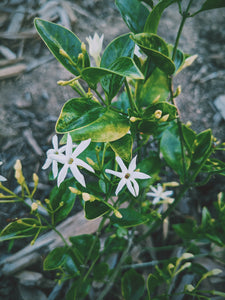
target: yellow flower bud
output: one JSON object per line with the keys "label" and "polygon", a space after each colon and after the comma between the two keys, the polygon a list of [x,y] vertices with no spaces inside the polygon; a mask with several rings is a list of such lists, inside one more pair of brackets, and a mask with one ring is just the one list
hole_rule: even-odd
{"label": "yellow flower bud", "polygon": [[35,202],[33,202],[31,206],[32,211],[36,211],[38,208],[38,204]]}
{"label": "yellow flower bud", "polygon": [[121,213],[117,210],[115,210],[114,213],[116,217],[121,219],[123,217]]}
{"label": "yellow flower bud", "polygon": [[96,198],[92,195],[87,193],[82,193],[82,197],[84,201],[89,201],[93,202]]}
{"label": "yellow flower bud", "polygon": [[78,58],[78,60],[82,61],[84,57],[83,53],[79,53]]}
{"label": "yellow flower bud", "polygon": [[33,173],[33,179],[35,186],[37,186],[39,181],[39,178],[36,173]]}
{"label": "yellow flower bud", "polygon": [[79,195],[83,193],[77,189],[73,187],[69,187],[69,190],[73,193]]}
{"label": "yellow flower bud", "polygon": [[163,116],[160,120],[160,121],[165,122],[168,120],[169,116],[169,114],[167,114]]}
{"label": "yellow flower bud", "polygon": [[86,51],[86,46],[84,42],[83,43],[82,41],[81,46],[82,53],[85,53]]}
{"label": "yellow flower bud", "polygon": [[154,114],[156,119],[160,119],[162,115],[162,111],[160,110],[156,110]]}
{"label": "yellow flower bud", "polygon": [[65,58],[70,59],[70,58],[66,51],[61,48],[59,50],[59,54],[60,54],[65,57]]}
{"label": "yellow flower bud", "polygon": [[87,162],[92,166],[95,166],[95,162],[91,159],[92,158],[86,157]]}
{"label": "yellow flower bud", "polygon": [[189,292],[191,292],[195,289],[193,285],[189,284],[185,286],[185,290]]}
{"label": "yellow flower bud", "polygon": [[20,160],[17,160],[14,166],[15,172],[15,178],[16,178],[18,183],[21,185],[24,183],[25,179],[22,172],[22,165]]}
{"label": "yellow flower bud", "polygon": [[137,121],[141,119],[133,116],[130,118],[131,123],[132,122],[136,122]]}

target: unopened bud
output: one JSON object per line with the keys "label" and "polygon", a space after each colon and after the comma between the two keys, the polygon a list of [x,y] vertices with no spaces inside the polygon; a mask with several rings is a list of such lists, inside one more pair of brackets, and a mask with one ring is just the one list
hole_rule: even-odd
{"label": "unopened bud", "polygon": [[34,245],[35,241],[36,240],[32,240],[30,244],[32,247]]}
{"label": "unopened bud", "polygon": [[121,213],[117,210],[115,210],[114,213],[116,217],[121,219],[123,217]]}
{"label": "unopened bud", "polygon": [[83,193],[77,189],[73,187],[69,187],[69,190],[73,193],[79,195]]}
{"label": "unopened bud", "polygon": [[169,114],[167,114],[163,116],[160,120],[160,121],[165,122],[168,120],[169,116]]}
{"label": "unopened bud", "polygon": [[154,114],[156,119],[160,119],[162,115],[162,111],[160,110],[156,110]]}
{"label": "unopened bud", "polygon": [[154,103],[158,102],[159,98],[160,100],[160,95],[159,95],[153,100],[152,104],[156,104]]}
{"label": "unopened bud", "polygon": [[35,186],[37,186],[39,181],[39,178],[36,173],[33,173],[33,179]]}
{"label": "unopened bud", "polygon": [[179,186],[179,183],[175,181],[171,181],[173,182],[169,182],[163,183],[164,188],[165,187],[169,186],[170,187],[175,187]]}
{"label": "unopened bud", "polygon": [[61,208],[64,204],[64,203],[62,200],[59,204]]}
{"label": "unopened bud", "polygon": [[47,205],[50,204],[50,200],[46,198],[45,200],[44,200]]}
{"label": "unopened bud", "polygon": [[67,52],[61,48],[59,50],[59,54],[60,54],[65,57],[65,58],[70,59],[70,58]]}
{"label": "unopened bud", "polygon": [[33,202],[31,206],[32,211],[36,211],[38,208],[38,204],[35,202]]}
{"label": "unopened bud", "polygon": [[68,85],[68,81],[59,80],[58,82],[57,80],[57,84],[63,86],[64,86]]}
{"label": "unopened bud", "polygon": [[78,60],[82,61],[84,57],[83,53],[79,53],[78,58]]}
{"label": "unopened bud", "polygon": [[137,118],[133,116],[130,118],[131,123],[132,122],[135,122],[140,119],[138,118]]}
{"label": "unopened bud", "polygon": [[82,53],[85,53],[86,51],[86,46],[84,42],[83,43],[82,41],[81,46]]}
{"label": "unopened bud", "polygon": [[216,268],[212,270],[211,269],[210,273],[215,276],[218,275],[223,272],[221,269]]}
{"label": "unopened bud", "polygon": [[82,197],[84,201],[89,201],[93,202],[96,198],[92,195],[88,193],[82,193]]}
{"label": "unopened bud", "polygon": [[174,95],[174,97],[178,97],[180,95],[181,91],[181,85],[178,85],[178,86]]}
{"label": "unopened bud", "polygon": [[181,257],[183,259],[188,259],[193,257],[195,256],[191,253],[183,253]]}
{"label": "unopened bud", "polygon": [[189,284],[185,286],[185,290],[189,292],[191,292],[195,289],[193,285]]}
{"label": "unopened bud", "polygon": [[15,172],[15,178],[16,178],[18,183],[21,185],[24,183],[25,179],[22,172],[22,165],[20,160],[17,160],[14,166]]}
{"label": "unopened bud", "polygon": [[97,165],[95,163],[91,158],[87,157],[86,158],[87,162],[92,166],[93,166]]}

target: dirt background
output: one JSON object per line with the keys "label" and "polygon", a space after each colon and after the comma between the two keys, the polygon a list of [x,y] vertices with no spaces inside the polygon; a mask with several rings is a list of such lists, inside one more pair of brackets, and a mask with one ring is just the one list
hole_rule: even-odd
{"label": "dirt background", "polygon": [[[57,85],[57,80],[67,80],[72,78],[70,73],[65,70],[51,55],[36,33],[33,24],[34,17],[39,17],[59,23],[71,28],[82,41],[86,42],[86,37],[95,33],[104,34],[104,47],[114,38],[128,31],[113,1],[101,0],[88,0],[66,1],[6,0],[0,2],[0,46],[4,46],[15,54],[14,63],[11,55],[0,52],[0,72],[9,73],[7,67],[22,65],[24,70],[15,76],[1,76],[0,83],[0,159],[3,163],[0,170],[0,174],[8,178],[7,185],[15,190],[16,184],[13,178],[13,165],[18,158],[22,161],[24,172],[28,182],[32,182],[32,173],[36,172],[40,178],[40,198],[44,199],[48,194],[52,185],[48,180],[48,174],[40,169],[45,160],[45,152],[50,147],[55,124],[61,109],[66,100],[74,97],[74,92],[68,87],[61,87]],[[180,73],[175,81],[175,87],[180,83],[182,87],[182,94],[176,99],[184,122],[191,121],[193,129],[198,132],[211,127],[214,135],[220,140],[225,141],[225,122],[221,115],[214,106],[214,100],[219,96],[224,94],[225,80],[225,8],[202,13],[187,21],[179,45],[180,49],[189,54],[198,54],[198,57],[193,65]],[[169,42],[173,43],[178,28],[180,16],[175,13],[175,5],[165,11],[158,32]],[[221,190],[225,191],[223,178],[214,177],[207,186],[199,190],[194,194],[209,202],[216,200],[216,196]],[[17,206],[2,205],[0,211],[0,227],[4,227],[10,219],[23,216],[27,212]],[[9,285],[7,279],[1,279],[0,290],[0,299],[14,299],[12,289]],[[15,244],[12,251],[17,251],[22,242]],[[8,247],[3,245],[1,249],[2,256]],[[20,25],[19,21],[21,16],[23,17]],[[219,157],[224,160],[222,153]],[[17,25],[12,25],[15,20]]]}

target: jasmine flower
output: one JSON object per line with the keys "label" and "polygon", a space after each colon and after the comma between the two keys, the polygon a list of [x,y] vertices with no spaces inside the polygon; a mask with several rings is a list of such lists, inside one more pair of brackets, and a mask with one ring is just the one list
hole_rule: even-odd
{"label": "jasmine flower", "polygon": [[57,182],[58,188],[65,178],[69,169],[70,169],[72,173],[75,178],[81,185],[85,187],[86,186],[85,182],[84,177],[81,173],[78,168],[78,166],[80,166],[88,170],[89,171],[94,173],[94,169],[89,165],[77,157],[80,154],[87,148],[91,141],[91,139],[90,139],[83,141],[78,145],[74,151],[73,150],[72,138],[71,138],[70,134],[68,134],[67,139],[67,143],[65,146],[65,154],[61,153],[57,155],[58,154],[51,154],[50,153],[49,158],[58,162],[64,165],[60,171],[58,175],[58,177]]}
{"label": "jasmine flower", "polygon": [[99,37],[97,33],[95,33],[93,38],[90,36],[86,38],[87,41],[89,45],[89,51],[90,55],[94,58],[96,65],[98,68],[100,65],[100,55],[102,48],[104,35],[103,33],[101,37]]}
{"label": "jasmine flower", "polygon": [[154,197],[153,202],[151,203],[156,204],[162,199],[163,200],[168,200],[170,201],[174,199],[170,198],[171,195],[172,197],[173,191],[164,191],[164,190],[163,186],[159,183],[158,183],[156,188],[152,186],[149,188],[153,191],[152,192],[148,192],[147,195],[153,197]]}
{"label": "jasmine flower", "polygon": [[62,154],[65,150],[65,146],[64,146],[60,148],[58,146],[58,139],[57,135],[54,135],[52,139],[53,149],[49,149],[47,152],[47,158],[43,166],[42,165],[42,169],[47,169],[52,163],[52,169],[54,180],[57,176],[58,172],[58,164],[57,160],[50,158],[50,156],[54,154],[54,155],[58,155]]}
{"label": "jasmine flower", "polygon": [[113,170],[107,169],[106,168],[105,172],[121,178],[121,179],[117,187],[115,194],[118,195],[118,194],[124,186],[125,185],[126,185],[128,189],[133,196],[137,197],[139,193],[139,188],[138,184],[135,179],[147,179],[151,178],[150,176],[146,174],[141,172],[135,171],[136,167],[136,160],[137,156],[134,157],[130,163],[128,169],[125,165],[122,160],[119,156],[118,157],[117,155],[116,160],[122,171],[123,172],[118,172]]}

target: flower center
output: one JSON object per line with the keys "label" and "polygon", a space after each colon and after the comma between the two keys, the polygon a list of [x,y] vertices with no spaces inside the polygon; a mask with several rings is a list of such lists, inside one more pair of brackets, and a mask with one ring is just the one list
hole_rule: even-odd
{"label": "flower center", "polygon": [[74,160],[72,159],[74,158],[70,158],[68,161],[68,164],[72,164]]}
{"label": "flower center", "polygon": [[125,176],[126,179],[129,179],[130,175],[129,173],[126,173]]}

